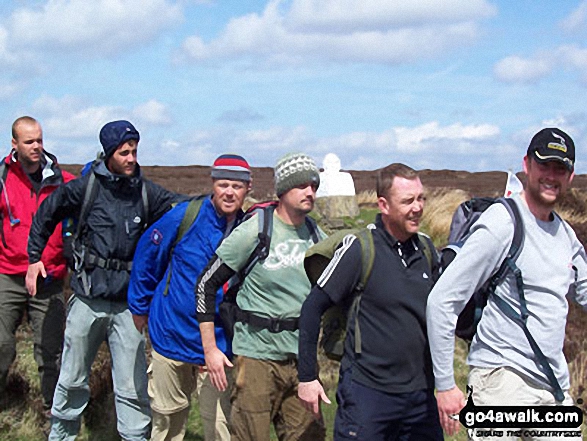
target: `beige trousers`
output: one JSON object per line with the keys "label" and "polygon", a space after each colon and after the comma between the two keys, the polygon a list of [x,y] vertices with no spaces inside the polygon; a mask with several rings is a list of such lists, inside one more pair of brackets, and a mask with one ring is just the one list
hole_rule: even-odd
{"label": "beige trousers", "polygon": [[[473,367],[469,374],[468,383],[473,389],[472,398],[475,406],[519,406],[523,409],[529,406],[556,406],[557,404],[552,393],[531,381],[526,377],[509,368],[504,367],[496,368],[481,368]],[[469,440],[476,441],[512,441],[521,439],[527,441],[582,440],[581,436],[576,437],[562,436],[541,436],[540,433],[563,431],[580,431],[580,428],[574,429],[565,429],[547,428],[538,429],[528,428],[500,429],[468,429]],[[566,391],[563,406],[574,406],[573,400]],[[487,435],[496,433],[496,431],[502,431],[500,435],[495,436]],[[514,434],[519,431],[520,436]]]}
{"label": "beige trousers", "polygon": [[230,413],[230,391],[232,387],[232,369],[227,369],[227,378],[229,382],[229,386],[226,391],[220,392],[212,385],[206,371],[202,366],[176,361],[165,357],[153,350],[152,355],[152,361],[148,371],[149,380],[148,389],[153,416],[152,441],[179,441],[184,439],[191,402],[191,394],[196,392],[206,441],[230,441],[230,436],[228,425],[228,420]]}

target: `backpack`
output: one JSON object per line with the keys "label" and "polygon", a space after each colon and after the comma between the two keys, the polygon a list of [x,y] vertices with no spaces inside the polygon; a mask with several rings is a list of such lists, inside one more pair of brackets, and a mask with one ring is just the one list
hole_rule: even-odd
{"label": "backpack", "polygon": [[[455,334],[470,344],[476,332],[478,324],[481,319],[483,310],[487,303],[489,296],[493,298],[498,308],[509,318],[521,327],[537,359],[549,381],[553,389],[556,400],[560,402],[564,401],[564,394],[548,361],[528,329],[526,323],[529,315],[524,294],[524,284],[521,270],[516,266],[515,262],[521,251],[524,239],[524,229],[522,217],[516,202],[512,199],[503,198],[474,198],[461,204],[457,209],[452,219],[448,246],[441,251],[441,273],[454,259],[469,236],[471,227],[486,209],[495,203],[500,203],[504,205],[511,217],[514,225],[514,236],[506,257],[495,273],[474,293],[458,317]],[[505,278],[510,271],[514,275],[520,303],[520,312],[515,311],[505,300],[495,294],[496,288]]]}
{"label": "backpack", "polygon": [[[328,358],[340,362],[344,353],[344,346],[349,320],[354,320],[355,338],[354,345],[355,353],[360,354],[362,350],[360,326],[358,321],[361,298],[370,276],[375,258],[375,250],[373,241],[372,230],[376,227],[371,224],[365,228],[340,230],[307,250],[304,261],[304,266],[311,284],[315,285],[330,262],[345,237],[350,234],[356,237],[361,247],[362,259],[361,275],[359,281],[353,290],[353,295],[345,302],[332,306],[325,311],[322,318],[322,335],[319,344]],[[429,236],[422,233],[417,234],[423,246],[423,252],[434,274],[437,265],[434,246]]]}
{"label": "backpack", "polygon": [[[237,304],[236,299],[238,292],[244,280],[258,262],[266,259],[269,255],[273,222],[273,213],[278,204],[277,200],[254,204],[246,211],[242,221],[243,222],[256,215],[258,220],[258,227],[257,244],[244,265],[238,272],[231,277],[227,284],[223,298],[219,306],[219,313],[227,339],[232,340],[234,333],[234,326],[237,321],[244,322],[259,328],[267,329],[271,332],[276,333],[286,330],[293,331],[298,329],[298,318],[291,318],[283,319],[262,317],[240,309]],[[310,217],[306,215],[305,222],[314,244],[320,242],[320,236],[316,222]]]}
{"label": "backpack", "polygon": [[441,250],[440,269],[441,273],[451,264],[469,236],[471,228],[484,211],[495,203],[502,203],[510,215],[514,224],[514,236],[510,248],[506,257],[495,274],[476,291],[468,302],[458,318],[455,332],[458,337],[470,343],[474,336],[484,308],[490,295],[494,293],[496,287],[504,280],[521,251],[524,239],[524,231],[522,219],[517,206],[512,199],[500,198],[473,198],[460,204],[453,216],[450,228],[449,243],[445,248]]}

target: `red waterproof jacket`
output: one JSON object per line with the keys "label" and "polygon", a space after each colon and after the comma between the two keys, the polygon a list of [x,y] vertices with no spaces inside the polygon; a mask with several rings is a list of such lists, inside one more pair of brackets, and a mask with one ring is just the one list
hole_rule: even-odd
{"label": "red waterproof jacket", "polygon": [[[43,177],[40,192],[36,194],[29,177],[15,157],[13,150],[4,160],[5,171],[0,182],[0,214],[2,227],[0,245],[0,274],[25,276],[29,264],[27,250],[28,237],[33,217],[42,201],[60,185],[75,178],[75,176],[60,169],[54,156],[46,152],[41,162],[43,169]],[[64,278],[67,273],[67,266],[62,254],[63,248],[61,224],[55,229],[41,258],[45,266],[48,276],[59,279]]]}

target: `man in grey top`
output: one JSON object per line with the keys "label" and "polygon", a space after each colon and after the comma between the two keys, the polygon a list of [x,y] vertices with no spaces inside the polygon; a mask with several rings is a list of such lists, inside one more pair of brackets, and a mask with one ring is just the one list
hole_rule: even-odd
{"label": "man in grey top", "polygon": [[[524,191],[514,197],[523,220],[524,238],[521,252],[515,263],[521,271],[528,312],[527,327],[547,359],[564,394],[563,404],[573,404],[568,392],[570,386],[568,369],[563,352],[566,320],[568,309],[567,294],[587,309],[587,260],[584,249],[570,226],[553,211],[555,204],[567,190],[574,176],[575,148],[573,141],[567,134],[557,128],[547,128],[538,132],[532,139],[523,163],[526,180]],[[495,273],[505,258],[513,239],[514,229],[513,220],[503,204],[493,204],[475,223],[462,249],[432,290],[427,304],[427,324],[433,363],[440,419],[446,433],[453,434],[459,429],[459,421],[451,417],[459,412],[465,404],[464,394],[455,384],[453,366],[455,325],[458,315],[474,292]],[[490,295],[471,345],[467,361],[471,369],[468,380],[475,405],[504,405],[535,406],[561,404],[554,398],[553,389],[521,327],[505,315]],[[511,273],[497,287],[495,293],[516,311],[520,310],[519,296],[514,277]]]}

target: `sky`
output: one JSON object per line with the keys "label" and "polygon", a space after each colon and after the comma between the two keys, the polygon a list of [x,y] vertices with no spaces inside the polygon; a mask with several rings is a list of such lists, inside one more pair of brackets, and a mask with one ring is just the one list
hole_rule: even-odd
{"label": "sky", "polygon": [[61,163],[86,163],[100,150],[98,135],[103,124],[116,119],[129,119],[140,132],[139,163],[143,165],[210,165],[220,153],[241,153],[252,166],[272,166],[286,152],[306,152],[321,165],[325,153],[335,152],[346,170],[374,170],[399,161],[418,169],[446,169],[475,171],[522,170],[522,159],[532,135],[544,127],[559,127],[573,137],[577,151],[576,173],[587,173],[587,1],[504,0],[110,0],[9,0],[0,2],[0,137],[3,156],[10,151],[12,121],[23,114],[35,117],[43,126],[45,149],[56,155]]}

